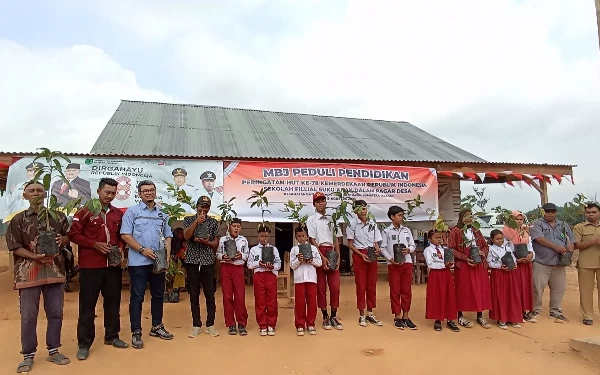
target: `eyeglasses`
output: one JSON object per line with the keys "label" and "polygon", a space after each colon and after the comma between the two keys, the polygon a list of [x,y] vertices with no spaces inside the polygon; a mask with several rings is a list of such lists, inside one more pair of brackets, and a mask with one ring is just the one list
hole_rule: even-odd
{"label": "eyeglasses", "polygon": [[155,189],[144,189],[146,190],[142,190],[141,193],[146,194],[150,194],[155,192],[157,190]]}

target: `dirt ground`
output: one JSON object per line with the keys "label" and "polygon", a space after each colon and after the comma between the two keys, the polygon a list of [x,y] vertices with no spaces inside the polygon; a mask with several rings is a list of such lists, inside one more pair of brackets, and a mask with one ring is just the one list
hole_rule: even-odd
{"label": "dirt ground", "polygon": [[[76,332],[78,292],[66,294],[62,352],[71,357],[72,363],[63,368],[44,361],[46,355],[44,342],[45,320],[41,312],[38,328],[40,345],[33,373],[51,375],[118,373],[133,368],[136,373],[157,374],[168,373],[189,374],[219,372],[225,374],[320,374],[399,373],[432,374],[442,371],[446,374],[475,374],[484,371],[488,374],[598,374],[600,369],[569,349],[569,338],[600,335],[600,324],[590,327],[583,326],[580,319],[575,269],[569,269],[569,284],[564,303],[565,314],[572,320],[568,324],[559,324],[543,315],[537,324],[524,324],[523,328],[503,331],[495,327],[486,331],[477,326],[455,334],[446,329],[439,333],[432,330],[432,322],[424,320],[425,286],[413,286],[412,318],[419,327],[419,331],[400,331],[393,328],[389,304],[387,283],[383,274],[378,285],[378,317],[384,321],[384,327],[358,327],[355,306],[353,277],[342,277],[342,304],[339,314],[345,326],[344,331],[324,331],[318,328],[317,336],[296,337],[293,325],[293,310],[280,306],[276,337],[259,337],[254,318],[252,288],[247,286],[247,304],[250,314],[249,335],[245,337],[226,335],[222,314],[221,293],[217,294],[217,327],[222,335],[216,339],[203,334],[195,339],[186,338],[191,322],[187,295],[183,294],[181,303],[165,305],[165,325],[175,336],[173,341],[164,341],[148,337],[149,321],[149,296],[147,295],[143,313],[145,348],[141,350],[129,349],[119,350],[103,345],[102,310],[100,301],[97,311],[96,342],[92,348],[90,358],[84,362],[78,362],[75,357],[77,349]],[[3,271],[0,275],[0,327],[2,360],[0,364],[0,374],[14,373],[17,363],[21,360],[18,295],[12,288],[12,274]],[[129,342],[128,302],[129,294],[124,289],[122,299],[122,338]],[[7,258],[1,250],[0,267],[5,266]]]}

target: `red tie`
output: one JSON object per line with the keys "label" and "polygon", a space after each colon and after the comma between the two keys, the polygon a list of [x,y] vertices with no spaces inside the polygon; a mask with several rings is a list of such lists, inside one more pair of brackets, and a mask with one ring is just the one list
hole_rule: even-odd
{"label": "red tie", "polygon": [[443,258],[441,253],[437,245],[436,248],[437,254],[439,258],[440,259],[442,259]]}
{"label": "red tie", "polygon": [[67,187],[67,184],[65,183],[63,183],[60,190],[60,194],[63,194]]}

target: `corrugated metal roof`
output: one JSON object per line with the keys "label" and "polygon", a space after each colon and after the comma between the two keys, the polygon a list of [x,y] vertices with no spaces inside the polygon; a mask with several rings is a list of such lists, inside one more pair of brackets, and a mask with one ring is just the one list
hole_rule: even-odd
{"label": "corrugated metal roof", "polygon": [[364,161],[478,162],[485,163],[483,159],[448,143],[406,122],[399,122],[277,112],[192,105],[131,101],[123,100],[91,150],[91,153],[113,155],[140,155],[182,157],[288,159],[306,159]]}

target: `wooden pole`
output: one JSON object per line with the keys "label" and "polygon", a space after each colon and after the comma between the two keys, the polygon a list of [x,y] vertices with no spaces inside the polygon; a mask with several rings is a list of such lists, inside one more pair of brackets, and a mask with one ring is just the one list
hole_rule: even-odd
{"label": "wooden pole", "polygon": [[548,188],[547,183],[546,181],[542,179],[543,180],[539,180],[540,194],[541,199],[541,203],[542,207],[545,203],[548,203]]}

